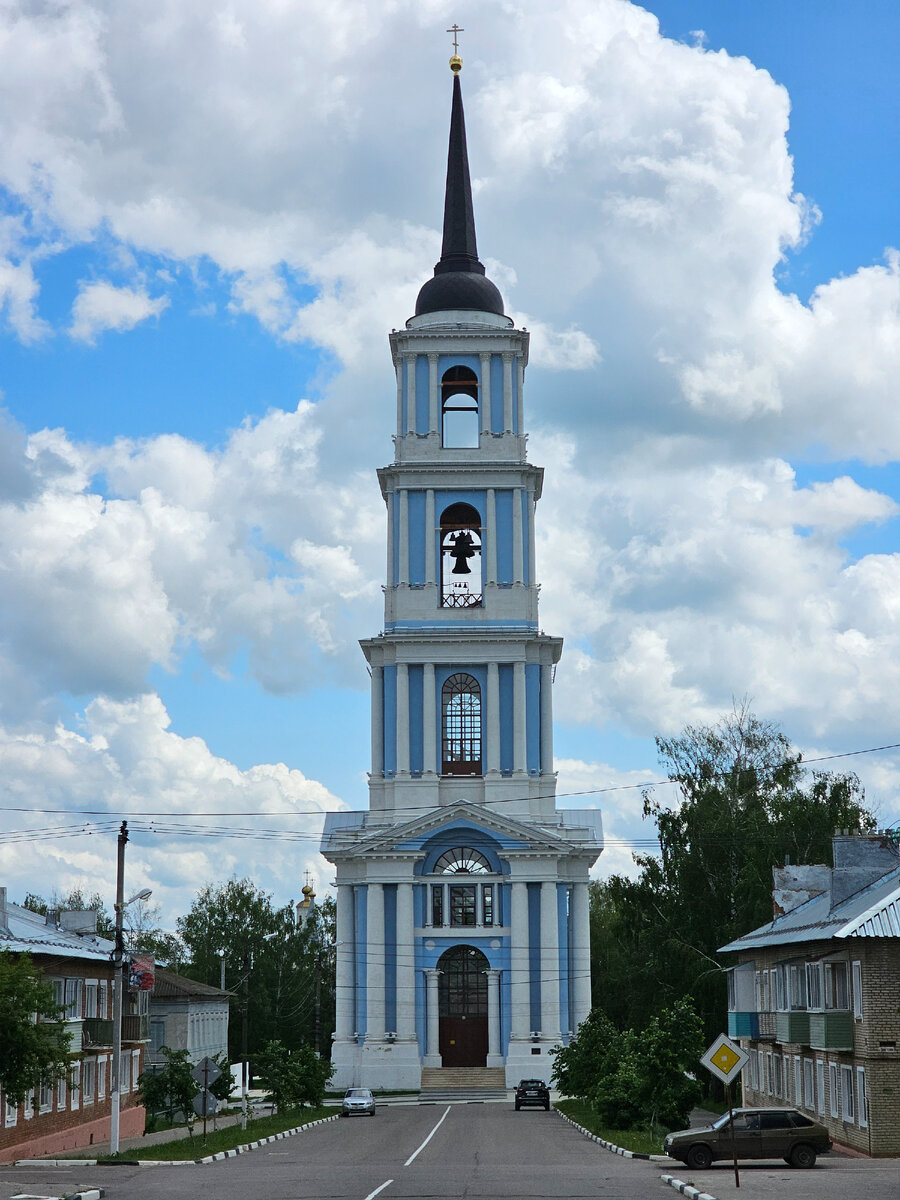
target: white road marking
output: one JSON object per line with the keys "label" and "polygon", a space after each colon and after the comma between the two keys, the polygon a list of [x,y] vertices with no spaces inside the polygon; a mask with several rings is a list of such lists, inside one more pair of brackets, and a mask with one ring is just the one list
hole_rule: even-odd
{"label": "white road marking", "polygon": [[409,1166],[415,1159],[422,1150],[426,1147],[445,1119],[451,1110],[449,1105],[440,1119],[426,1138],[405,1163],[404,1166]]}
{"label": "white road marking", "polygon": [[372,1200],[393,1182],[393,1180],[389,1179],[369,1194],[364,1200]]}

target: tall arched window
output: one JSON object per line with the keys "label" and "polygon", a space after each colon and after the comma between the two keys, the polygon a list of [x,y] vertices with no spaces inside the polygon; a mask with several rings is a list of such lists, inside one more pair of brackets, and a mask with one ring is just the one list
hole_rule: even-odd
{"label": "tall arched window", "polygon": [[442,773],[446,775],[482,775],[481,736],[481,695],[478,681],[468,673],[456,673],[448,678],[442,687]]}
{"label": "tall arched window", "polygon": [[464,366],[456,366],[448,369],[441,378],[442,418],[442,446],[448,448],[475,448],[479,447],[478,381],[475,372]]}
{"label": "tall arched window", "polygon": [[463,608],[482,604],[483,595],[482,574],[482,543],[480,517],[476,509],[466,503],[456,503],[445,509],[440,519],[441,555],[441,606]]}

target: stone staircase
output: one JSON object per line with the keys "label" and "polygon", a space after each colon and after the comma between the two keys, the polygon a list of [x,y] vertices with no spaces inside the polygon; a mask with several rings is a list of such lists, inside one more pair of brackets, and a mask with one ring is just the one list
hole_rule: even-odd
{"label": "stone staircase", "polygon": [[469,1100],[481,1101],[507,1099],[509,1094],[505,1081],[505,1070],[501,1068],[464,1067],[460,1068],[422,1068],[420,1100],[426,1102],[445,1102]]}

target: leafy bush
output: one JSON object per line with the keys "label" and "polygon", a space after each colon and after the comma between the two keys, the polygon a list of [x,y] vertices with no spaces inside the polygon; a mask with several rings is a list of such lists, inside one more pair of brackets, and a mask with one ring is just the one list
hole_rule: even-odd
{"label": "leafy bush", "polygon": [[193,1101],[200,1088],[192,1074],[193,1065],[187,1050],[174,1051],[162,1046],[161,1053],[166,1060],[166,1066],[156,1071],[145,1070],[139,1077],[138,1088],[143,1103],[147,1111],[147,1129],[153,1129],[156,1114],[166,1111],[171,1120],[179,1110],[189,1123],[194,1119]]}
{"label": "leafy bush", "polygon": [[281,1042],[276,1040],[268,1043],[256,1062],[256,1070],[270,1093],[279,1112],[286,1109],[301,1108],[306,1104],[320,1106],[324,1098],[326,1086],[335,1070],[329,1061],[319,1058],[311,1046],[304,1045],[291,1052],[287,1050]]}

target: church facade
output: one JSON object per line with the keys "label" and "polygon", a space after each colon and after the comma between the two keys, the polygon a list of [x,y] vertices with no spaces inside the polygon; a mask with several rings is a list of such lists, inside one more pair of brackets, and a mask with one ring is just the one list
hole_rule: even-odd
{"label": "church facade", "polygon": [[377,473],[387,510],[387,570],[383,632],[360,643],[371,674],[372,746],[368,812],[337,812],[327,816],[321,851],[337,868],[337,1008],[333,1052],[336,1087],[419,1088],[424,1068],[483,1067],[503,1070],[507,1086],[526,1076],[550,1077],[550,1049],[568,1040],[590,1009],[588,873],[603,847],[600,812],[556,808],[552,726],[552,682],[563,641],[539,631],[534,522],[544,472],[526,459],[524,387],[529,335],[504,315],[502,298],[477,257],[458,58],[452,59],[453,93],[441,260],[419,293],[415,315],[389,337],[397,384],[395,460]]}

